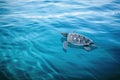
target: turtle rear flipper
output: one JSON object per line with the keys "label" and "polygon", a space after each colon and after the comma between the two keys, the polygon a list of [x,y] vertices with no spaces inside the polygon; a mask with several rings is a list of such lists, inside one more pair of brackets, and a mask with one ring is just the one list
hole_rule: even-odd
{"label": "turtle rear flipper", "polygon": [[84,48],[85,50],[90,51],[92,49],[88,46],[84,46]]}
{"label": "turtle rear flipper", "polygon": [[69,42],[65,41],[63,43],[63,49],[66,50],[67,50],[67,47],[68,43]]}
{"label": "turtle rear flipper", "polygon": [[93,43],[90,43],[91,46],[96,47],[97,47],[97,45]]}
{"label": "turtle rear flipper", "polygon": [[91,46],[96,47],[98,46],[94,44],[90,44],[92,45]]}

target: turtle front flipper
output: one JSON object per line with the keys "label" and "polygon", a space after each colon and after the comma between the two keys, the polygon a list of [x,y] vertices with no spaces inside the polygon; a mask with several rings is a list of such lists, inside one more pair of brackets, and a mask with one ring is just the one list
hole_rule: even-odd
{"label": "turtle front flipper", "polygon": [[67,47],[68,43],[69,42],[65,41],[63,43],[63,49],[66,50],[67,50]]}
{"label": "turtle front flipper", "polygon": [[91,49],[88,45],[84,45],[86,46],[83,46],[85,50],[90,51]]}

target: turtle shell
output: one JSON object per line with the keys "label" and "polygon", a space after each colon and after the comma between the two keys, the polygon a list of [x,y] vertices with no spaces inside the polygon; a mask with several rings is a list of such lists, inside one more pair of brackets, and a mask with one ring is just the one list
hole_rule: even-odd
{"label": "turtle shell", "polygon": [[75,33],[69,33],[67,37],[67,41],[75,45],[82,45],[80,46],[85,45],[90,45],[92,42],[93,41],[88,38],[82,35]]}

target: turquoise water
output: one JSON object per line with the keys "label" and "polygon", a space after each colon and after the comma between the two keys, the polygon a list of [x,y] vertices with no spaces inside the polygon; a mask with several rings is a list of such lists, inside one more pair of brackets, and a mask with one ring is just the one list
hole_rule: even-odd
{"label": "turquoise water", "polygon": [[[0,80],[120,80],[120,23],[120,1],[118,0],[61,0],[0,0]],[[86,36],[93,40],[98,47],[88,52],[81,47],[78,47],[70,45],[68,47],[67,52],[64,52],[62,45],[62,37],[61,32],[71,32],[75,31],[78,33]]]}

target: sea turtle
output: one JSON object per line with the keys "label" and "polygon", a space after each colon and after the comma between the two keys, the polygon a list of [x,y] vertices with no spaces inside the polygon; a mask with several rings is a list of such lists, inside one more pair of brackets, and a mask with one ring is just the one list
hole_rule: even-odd
{"label": "sea turtle", "polygon": [[74,45],[81,46],[85,47],[83,48],[88,51],[91,50],[90,46],[96,46],[93,42],[93,41],[86,37],[80,34],[78,34],[74,32],[68,33],[64,32],[60,33],[65,37],[66,37],[66,39],[63,43],[63,49],[66,50],[67,50],[67,47],[68,43],[72,43]]}

